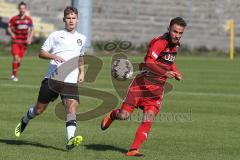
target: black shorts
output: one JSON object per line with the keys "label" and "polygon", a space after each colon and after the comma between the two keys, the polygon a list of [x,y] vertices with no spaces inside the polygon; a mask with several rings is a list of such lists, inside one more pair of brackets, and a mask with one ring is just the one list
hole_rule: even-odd
{"label": "black shorts", "polygon": [[[58,97],[60,94],[62,101],[65,99],[74,99],[78,101],[79,103],[79,98],[78,89],[75,85],[74,90],[75,91],[71,94],[66,94],[59,92],[55,90],[50,87],[49,82],[51,81],[51,84],[56,83],[52,81],[48,79],[44,79],[41,84],[41,86],[39,92],[38,98],[38,102],[45,103],[49,103],[51,101],[55,101]],[[60,86],[58,82],[58,84],[54,86],[57,86],[59,88],[68,88],[70,87],[67,87],[67,83],[62,83]]]}

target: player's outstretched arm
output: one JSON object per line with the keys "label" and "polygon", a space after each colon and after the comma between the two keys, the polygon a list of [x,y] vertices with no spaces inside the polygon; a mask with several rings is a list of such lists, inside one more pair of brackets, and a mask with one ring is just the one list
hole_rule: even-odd
{"label": "player's outstretched arm", "polygon": [[160,63],[152,62],[153,63],[149,62],[147,64],[146,62],[146,67],[147,67],[154,73],[158,75],[162,75],[161,76],[166,74],[167,70],[168,71],[166,67],[162,66]]}
{"label": "player's outstretched arm", "polygon": [[60,62],[61,63],[66,61],[62,58],[54,54],[50,54],[49,52],[42,50],[41,50],[39,54],[39,58],[46,59],[51,59],[57,62]]}
{"label": "player's outstretched arm", "polygon": [[176,64],[172,64],[171,69],[175,74],[175,79],[180,81],[181,79],[182,81],[182,76],[178,69],[177,68]]}
{"label": "player's outstretched arm", "polygon": [[32,39],[34,34],[34,30],[33,27],[31,27],[28,32],[28,34],[27,43],[30,44],[32,43]]}
{"label": "player's outstretched arm", "polygon": [[15,35],[12,30],[12,26],[11,28],[9,25],[7,29],[9,34],[10,34],[11,38],[15,39]]}
{"label": "player's outstretched arm", "polygon": [[84,80],[84,60],[83,56],[80,56],[79,59],[78,63],[79,65],[79,72],[78,79],[78,83],[82,83]]}

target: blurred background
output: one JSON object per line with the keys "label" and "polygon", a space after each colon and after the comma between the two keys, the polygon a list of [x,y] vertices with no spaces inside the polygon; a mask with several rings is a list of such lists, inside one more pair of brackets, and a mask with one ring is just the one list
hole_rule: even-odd
{"label": "blurred background", "polygon": [[[79,0],[80,5],[79,10],[80,18],[79,31],[88,36],[89,49],[87,54],[93,54],[97,56],[85,56],[86,61],[92,61],[89,57],[95,57],[103,62],[101,67],[92,66],[97,72],[89,73],[97,78],[94,82],[84,82],[83,87],[97,90],[117,97],[119,101],[118,108],[124,96],[120,97],[118,93],[126,93],[130,80],[114,82],[111,71],[112,56],[123,51],[134,65],[141,63],[147,51],[147,44],[154,36],[158,36],[166,32],[171,18],[178,16],[184,17],[188,24],[181,42],[182,46],[176,61],[178,68],[183,76],[183,81],[179,82],[172,79],[167,81],[173,86],[173,90],[165,95],[161,111],[156,118],[151,134],[141,150],[145,155],[147,160],[235,160],[240,159],[240,113],[240,69],[239,55],[240,51],[240,0]],[[20,118],[35,101],[38,95],[39,85],[44,75],[49,61],[38,59],[38,55],[41,46],[46,37],[53,31],[64,27],[62,21],[64,8],[72,4],[72,0],[23,0],[28,5],[29,13],[33,19],[35,34],[33,43],[28,46],[27,53],[22,62],[19,74],[19,82],[15,82],[10,79],[12,62],[10,38],[6,30],[10,18],[18,13],[17,5],[21,0],[0,0],[0,114],[0,160],[44,160],[77,160],[81,159],[88,160],[103,160],[124,159],[124,154],[134,137],[136,129],[141,118],[141,110],[136,110],[132,118],[124,122],[116,122],[109,131],[103,132],[99,129],[103,115],[88,121],[80,121],[78,133],[84,137],[84,143],[77,149],[72,152],[65,152],[65,124],[56,116],[55,108],[60,103],[60,99],[50,104],[47,111],[30,125],[20,140],[14,137],[14,129]],[[81,103],[79,113],[85,113],[98,107],[103,101],[98,95],[91,97],[84,95],[80,90]],[[116,49],[106,50],[108,43],[116,48],[120,46],[121,42],[131,42],[131,47],[126,50]],[[105,96],[106,99],[111,100],[111,96]],[[232,57],[235,50],[235,59]],[[113,107],[109,104],[104,107]],[[229,56],[232,52],[231,61]]]}
{"label": "blurred background", "polygon": [[[91,13],[90,18],[91,25],[90,36],[95,51],[99,51],[96,45],[97,42],[113,41],[120,40],[130,41],[134,44],[136,48],[144,48],[143,53],[146,49],[145,45],[153,36],[157,36],[167,31],[167,27],[171,18],[178,16],[185,18],[188,24],[187,30],[184,34],[182,42],[183,48],[189,52],[193,50],[201,51],[205,52],[210,51],[219,51],[220,54],[227,55],[229,50],[229,32],[224,32],[228,20],[234,20],[235,26],[235,50],[239,50],[240,45],[239,41],[240,27],[239,23],[240,19],[238,15],[240,11],[240,2],[237,0],[204,0],[200,1],[194,0],[188,0],[184,1],[174,0],[169,1],[161,0],[92,0],[90,8]],[[62,18],[64,9],[67,5],[71,5],[71,0],[60,0],[56,1],[52,0],[25,0],[28,6],[31,16],[33,17],[35,29],[35,39],[44,38],[52,31],[63,28]],[[0,0],[0,15],[1,19],[0,30],[0,41],[5,42],[9,42],[9,37],[6,33],[6,28],[8,20],[14,15],[18,13],[17,8],[17,4],[21,1],[17,0]]]}

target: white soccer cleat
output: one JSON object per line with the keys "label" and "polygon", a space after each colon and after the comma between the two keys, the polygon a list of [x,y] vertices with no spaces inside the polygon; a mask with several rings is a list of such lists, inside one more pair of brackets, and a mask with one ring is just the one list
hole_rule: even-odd
{"label": "white soccer cleat", "polygon": [[17,77],[15,77],[12,79],[14,82],[18,82],[19,81]]}

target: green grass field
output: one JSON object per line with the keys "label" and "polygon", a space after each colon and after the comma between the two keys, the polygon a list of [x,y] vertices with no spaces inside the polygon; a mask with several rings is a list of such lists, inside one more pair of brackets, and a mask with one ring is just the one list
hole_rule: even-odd
{"label": "green grass field", "polygon": [[[147,141],[143,146],[141,150],[147,157],[140,159],[157,160],[237,160],[240,156],[240,91],[240,63],[239,59],[232,61],[222,58],[184,57],[178,57],[177,64],[184,77],[183,82],[178,82],[173,80],[168,81],[174,85],[174,90],[165,96],[161,112],[153,126],[151,133]],[[38,93],[40,82],[44,75],[47,68],[47,61],[41,60],[36,57],[25,57],[19,72],[19,77],[20,81],[16,83],[9,80],[11,69],[11,57],[0,57],[0,127],[0,160],[55,160],[77,160],[81,159],[88,160],[111,160],[134,159],[136,158],[126,157],[123,154],[131,144],[139,123],[136,115],[132,119],[127,121],[115,122],[108,130],[104,132],[100,130],[100,122],[103,116],[87,121],[82,121],[78,123],[78,129],[77,134],[83,135],[84,141],[82,145],[70,152],[65,152],[65,123],[57,118],[54,111],[55,105],[59,103],[60,99],[50,104],[48,108],[44,114],[31,121],[21,138],[14,138],[14,128],[20,119],[31,105],[35,103]],[[111,84],[109,71],[110,58],[103,57],[104,66],[97,80],[94,84],[84,84],[90,87],[107,90],[112,93],[116,94]],[[89,100],[88,97],[81,97],[81,104],[79,110],[81,112],[88,110],[97,106],[100,101],[93,99]],[[133,61],[140,62],[142,57],[131,57]]]}

